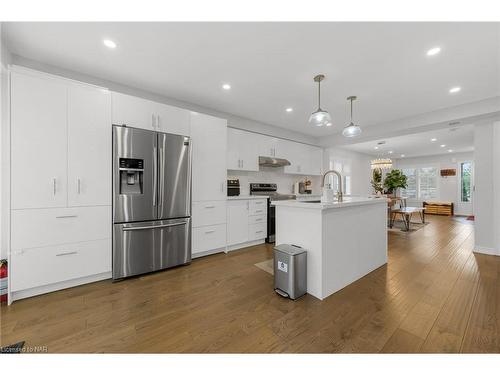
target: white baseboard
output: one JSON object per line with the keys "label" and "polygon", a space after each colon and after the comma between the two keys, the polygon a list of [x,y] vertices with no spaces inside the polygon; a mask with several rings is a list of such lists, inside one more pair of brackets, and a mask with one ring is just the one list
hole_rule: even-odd
{"label": "white baseboard", "polygon": [[112,276],[111,271],[103,273],[75,279],[52,284],[42,286],[19,291],[11,292],[8,304],[11,304],[13,301],[47,293],[69,288],[85,284],[103,280],[110,279]]}
{"label": "white baseboard", "polygon": [[193,259],[205,256],[212,255],[218,253],[225,252],[226,248],[227,247],[221,247],[221,248],[195,253],[192,254],[192,259]]}
{"label": "white baseboard", "polygon": [[500,256],[500,252],[496,250],[493,248],[475,245],[473,250],[474,252],[483,254],[490,255]]}
{"label": "white baseboard", "polygon": [[251,241],[233,245],[227,246],[227,252],[232,251],[244,248],[261,244],[265,243],[265,241],[266,240],[263,239],[259,240]]}

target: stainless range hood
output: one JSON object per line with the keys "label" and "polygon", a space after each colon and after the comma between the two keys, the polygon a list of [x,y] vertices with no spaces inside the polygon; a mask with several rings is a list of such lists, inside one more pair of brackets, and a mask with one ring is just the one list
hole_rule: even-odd
{"label": "stainless range hood", "polygon": [[291,165],[291,164],[288,160],[280,158],[269,157],[265,156],[259,156],[259,164],[260,166],[271,167],[282,167]]}

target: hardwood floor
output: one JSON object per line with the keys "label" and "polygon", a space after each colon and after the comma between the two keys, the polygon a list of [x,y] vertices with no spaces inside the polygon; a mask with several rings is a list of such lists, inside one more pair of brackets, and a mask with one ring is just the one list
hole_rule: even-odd
{"label": "hardwood floor", "polygon": [[422,352],[500,352],[500,258],[472,253],[474,224],[465,220],[433,216],[424,228],[412,233],[389,233],[389,263],[323,301],[307,295],[295,302],[281,298],[272,291],[273,280],[271,275],[253,265],[272,257],[272,246],[261,245],[228,254],[221,254],[194,260],[191,265],[115,283],[105,281],[19,301],[10,306],[1,306],[1,346],[25,339],[27,347],[43,346],[50,352],[281,352],[336,353],[341,352],[369,353]]}

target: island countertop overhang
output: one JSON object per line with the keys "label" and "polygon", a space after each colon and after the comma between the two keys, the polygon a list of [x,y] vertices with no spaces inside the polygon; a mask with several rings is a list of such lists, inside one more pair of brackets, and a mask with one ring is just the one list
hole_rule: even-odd
{"label": "island countertop overhang", "polygon": [[383,197],[379,198],[357,197],[344,197],[343,202],[338,202],[326,203],[295,200],[276,201],[272,203],[278,207],[290,207],[307,209],[326,210],[355,206],[369,205],[376,204],[387,204],[388,199]]}

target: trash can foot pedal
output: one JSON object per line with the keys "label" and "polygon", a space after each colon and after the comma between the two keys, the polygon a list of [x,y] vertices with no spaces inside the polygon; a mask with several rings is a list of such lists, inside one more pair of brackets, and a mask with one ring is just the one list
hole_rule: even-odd
{"label": "trash can foot pedal", "polygon": [[288,294],[285,292],[279,289],[275,289],[275,292],[281,296],[285,298],[290,298],[289,294]]}

